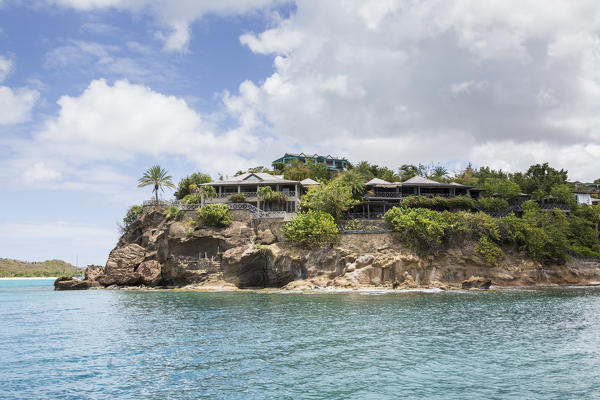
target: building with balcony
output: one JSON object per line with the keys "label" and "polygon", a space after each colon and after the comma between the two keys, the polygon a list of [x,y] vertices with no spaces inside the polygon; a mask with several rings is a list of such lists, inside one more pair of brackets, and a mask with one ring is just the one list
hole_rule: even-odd
{"label": "building with balcony", "polygon": [[[266,173],[245,173],[228,179],[223,181],[207,183],[201,186],[212,186],[216,192],[216,197],[206,199],[206,203],[232,203],[241,202],[248,203],[263,211],[280,211],[294,213],[298,211],[302,192],[307,188],[300,183],[302,182],[284,179],[282,175],[273,175]],[[264,187],[270,187],[273,192],[280,194],[280,201],[266,201],[262,198],[260,188]]]}
{"label": "building with balcony", "polygon": [[325,163],[330,171],[339,171],[346,170],[348,166],[348,161],[344,158],[334,157],[330,155],[323,156],[316,154],[311,154],[313,155],[302,153],[297,154],[295,153],[285,153],[283,156],[273,161],[273,165],[278,164],[282,164],[287,165],[293,160],[297,160],[305,164],[312,163],[316,164],[319,163]]}
{"label": "building with balcony", "polygon": [[374,178],[365,184],[367,190],[363,202],[351,211],[358,216],[368,217],[375,217],[380,216],[388,210],[395,206],[399,205],[402,198],[410,196],[427,196],[432,197],[437,196],[446,197],[467,196],[475,199],[479,198],[480,194],[482,190],[471,186],[459,184],[454,182],[448,183],[441,183],[420,176],[416,176],[403,182],[388,182],[378,178]]}

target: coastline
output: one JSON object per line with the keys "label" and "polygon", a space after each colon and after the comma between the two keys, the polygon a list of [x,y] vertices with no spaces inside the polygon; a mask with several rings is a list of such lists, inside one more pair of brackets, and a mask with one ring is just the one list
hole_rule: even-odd
{"label": "coastline", "polygon": [[0,280],[37,280],[41,279],[48,280],[55,280],[59,277],[0,277]]}
{"label": "coastline", "polygon": [[398,294],[412,294],[417,293],[428,294],[451,293],[490,292],[505,292],[527,290],[572,289],[600,288],[600,282],[591,282],[588,284],[564,284],[566,285],[552,284],[526,285],[520,286],[493,286],[488,289],[470,288],[472,289],[464,289],[458,286],[434,287],[426,287],[396,288],[369,286],[354,288],[332,287],[298,288],[239,288],[229,285],[190,285],[182,287],[156,287],[134,286],[95,288],[91,290],[109,290],[142,291],[187,292],[214,293],[245,293],[268,294],[348,294],[375,295]]}

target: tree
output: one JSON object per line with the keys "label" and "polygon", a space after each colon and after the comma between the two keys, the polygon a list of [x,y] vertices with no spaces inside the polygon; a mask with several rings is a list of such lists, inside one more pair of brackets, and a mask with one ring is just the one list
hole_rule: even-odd
{"label": "tree", "polygon": [[436,165],[433,169],[429,177],[430,178],[437,181],[440,181],[447,177],[448,173],[447,169],[440,165]]}
{"label": "tree", "polygon": [[486,196],[496,196],[509,201],[516,198],[520,196],[521,192],[521,189],[519,185],[509,180],[500,178],[493,178],[491,177],[486,179],[482,186],[484,190]]}
{"label": "tree", "polygon": [[301,212],[281,228],[284,235],[285,240],[308,246],[320,245],[327,244],[333,241],[337,238],[339,231],[332,216],[326,212],[320,211],[310,211],[306,212]]}
{"label": "tree", "polygon": [[300,161],[296,159],[292,159],[289,164],[287,164],[284,170],[283,174],[285,179],[292,180],[300,181],[305,179],[309,177],[310,173],[309,167]]}
{"label": "tree", "polygon": [[366,182],[374,178],[375,174],[372,172],[371,167],[368,162],[364,161],[361,161],[355,166],[353,170],[362,176],[365,181]]}
{"label": "tree", "polygon": [[471,164],[470,164],[463,170],[455,173],[454,182],[465,185],[472,186],[478,186],[479,180],[477,176],[476,177],[476,172],[473,168]]}
{"label": "tree", "polygon": [[550,194],[552,197],[554,202],[567,205],[571,208],[575,208],[577,204],[576,198],[569,185],[565,184],[556,184],[551,187]]}
{"label": "tree", "polygon": [[537,190],[540,190],[550,194],[553,185],[560,184],[566,184],[568,177],[568,171],[561,169],[562,170],[557,170],[549,166],[547,162],[543,164],[537,164],[530,166],[527,172],[522,177],[522,182],[519,182],[513,178],[522,188],[527,193],[532,193]]}
{"label": "tree", "polygon": [[334,181],[322,186],[311,189],[303,196],[300,207],[304,210],[322,211],[331,214],[335,219],[339,218],[341,214],[360,202],[360,201],[353,198],[351,187],[345,185],[338,181]]}
{"label": "tree", "polygon": [[405,181],[419,174],[417,166],[410,164],[403,164],[399,169],[399,174],[402,181]]}
{"label": "tree", "polygon": [[176,188],[172,181],[171,182],[172,177],[168,175],[167,169],[162,168],[158,165],[155,165],[144,172],[143,176],[138,180],[138,188],[149,186],[153,186],[153,192],[155,196],[156,201],[158,202],[158,190],[164,191],[163,187],[167,187],[172,189]]}
{"label": "tree", "polygon": [[210,175],[199,172],[196,172],[180,180],[178,186],[177,190],[176,195],[178,199],[182,199],[195,191],[189,189],[191,185],[195,185],[198,187],[203,184],[212,182]]}
{"label": "tree", "polygon": [[318,181],[322,183],[330,181],[331,176],[331,172],[325,163],[313,163],[308,166],[309,172],[309,178]]}
{"label": "tree", "polygon": [[361,199],[365,191],[365,183],[364,176],[354,170],[344,172],[336,177],[335,181],[340,183],[350,188],[354,199]]}

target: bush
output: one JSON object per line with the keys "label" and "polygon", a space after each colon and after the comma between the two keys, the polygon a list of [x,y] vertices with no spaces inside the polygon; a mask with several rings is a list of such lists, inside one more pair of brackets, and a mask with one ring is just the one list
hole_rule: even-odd
{"label": "bush", "polygon": [[198,193],[193,193],[185,196],[181,201],[185,204],[201,204],[201,195]]}
{"label": "bush", "polygon": [[302,210],[322,211],[329,214],[335,218],[339,218],[343,212],[348,210],[355,205],[361,202],[353,198],[352,188],[339,181],[333,181],[326,185],[310,189],[302,198],[301,206]]}
{"label": "bush", "polygon": [[404,243],[422,253],[435,252],[439,250],[445,237],[453,228],[453,223],[456,218],[446,211],[442,213],[424,208],[418,208],[412,209],[400,207],[395,207],[385,213],[385,220],[393,225],[395,231],[399,233]]}
{"label": "bush", "polygon": [[235,193],[231,195],[230,195],[228,199],[230,202],[235,203],[244,203],[246,200],[246,195],[243,193]]}
{"label": "bush", "polygon": [[499,246],[485,236],[482,236],[478,241],[477,250],[480,255],[490,264],[495,264],[499,258],[503,257],[503,253]]}
{"label": "bush", "polygon": [[139,205],[132,205],[128,210],[123,220],[124,225],[123,228],[126,232],[127,231],[132,223],[136,221],[143,211],[143,207]]}
{"label": "bush", "polygon": [[232,218],[230,213],[229,208],[226,204],[209,204],[202,207],[197,211],[198,215],[198,219],[202,225],[208,226],[219,227],[226,227],[232,225]]}
{"label": "bush", "polygon": [[402,199],[400,204],[402,207],[419,208],[426,208],[440,211],[447,210],[469,210],[475,207],[475,203],[473,199],[465,196],[457,196],[453,198],[448,198],[440,196],[429,197],[425,196],[410,196]]}
{"label": "bush", "polygon": [[260,199],[267,203],[285,205],[288,200],[287,196],[283,193],[274,191],[270,186],[266,186],[258,188]]}
{"label": "bush", "polygon": [[448,199],[448,204],[450,209],[457,209],[470,210],[475,208],[475,202],[472,198],[465,196],[456,196],[456,197]]}
{"label": "bush", "polygon": [[487,214],[482,212],[474,213],[469,213],[465,212],[459,215],[465,226],[465,231],[472,240],[479,240],[482,236],[497,242],[501,240],[498,221],[494,218]]}
{"label": "bush", "polygon": [[505,199],[492,197],[482,197],[477,202],[480,209],[486,212],[499,212],[504,210],[508,208],[509,206],[508,202]]}
{"label": "bush", "polygon": [[173,205],[167,209],[167,216],[176,220],[176,221],[180,221],[183,217],[183,213],[177,206]]}
{"label": "bush", "polygon": [[282,230],[285,240],[307,246],[323,245],[333,242],[337,237],[339,233],[338,229],[332,216],[326,212],[320,211],[309,211],[300,213],[283,226]]}
{"label": "bush", "polygon": [[213,182],[209,175],[197,172],[199,173],[194,173],[180,180],[176,194],[178,199],[183,199],[188,195],[193,192],[190,187],[197,189],[201,184],[206,183]]}

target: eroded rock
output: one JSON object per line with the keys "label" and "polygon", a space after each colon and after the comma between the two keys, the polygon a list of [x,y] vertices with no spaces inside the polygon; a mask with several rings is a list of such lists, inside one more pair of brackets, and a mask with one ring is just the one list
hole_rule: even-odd
{"label": "eroded rock", "polygon": [[162,281],[161,269],[161,265],[158,261],[154,260],[148,260],[150,261],[145,261],[140,264],[136,272],[139,274],[140,280],[141,283],[147,286],[155,286],[159,285]]}
{"label": "eroded rock", "polygon": [[472,289],[474,288],[479,289],[489,289],[492,284],[492,280],[485,278],[477,276],[471,276],[470,278],[462,282],[462,288],[465,289]]}
{"label": "eroded rock", "polygon": [[85,271],[84,276],[84,280],[89,281],[97,281],[98,277],[99,277],[104,274],[104,267],[97,265],[88,265],[88,266]]}
{"label": "eroded rock", "polygon": [[54,285],[55,290],[84,290],[88,289],[92,286],[89,281],[83,281],[75,279],[71,277],[60,277],[55,280]]}

